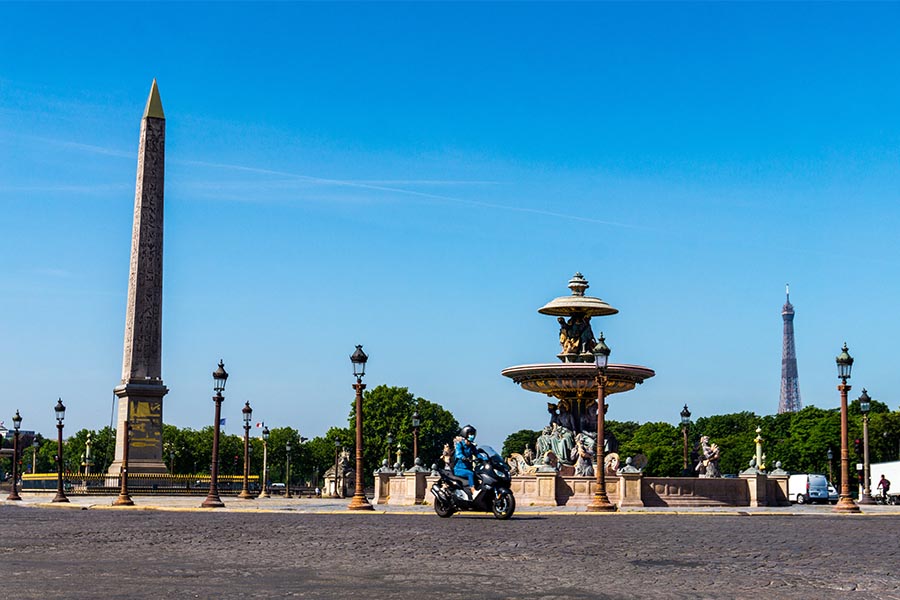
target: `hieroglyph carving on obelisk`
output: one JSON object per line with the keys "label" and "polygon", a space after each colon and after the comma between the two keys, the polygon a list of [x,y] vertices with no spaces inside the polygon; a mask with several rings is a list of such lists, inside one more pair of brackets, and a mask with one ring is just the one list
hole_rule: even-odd
{"label": "hieroglyph carving on obelisk", "polygon": [[118,397],[117,432],[115,459],[110,468],[110,474],[118,474],[123,461],[125,421],[130,421],[132,431],[129,447],[129,473],[165,473],[166,469],[162,456],[162,410],[163,398],[167,392],[161,377],[163,236],[165,141],[165,119],[156,81],[154,79],[141,123],[138,159],[124,343],[122,378],[114,393]]}

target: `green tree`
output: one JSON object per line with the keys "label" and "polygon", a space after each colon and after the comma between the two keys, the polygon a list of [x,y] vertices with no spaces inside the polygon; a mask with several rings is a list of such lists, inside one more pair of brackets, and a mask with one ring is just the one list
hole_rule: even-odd
{"label": "green tree", "polygon": [[605,420],[605,431],[610,435],[614,436],[620,447],[630,441],[640,427],[639,423],[632,421],[627,421]]}
{"label": "green tree", "polygon": [[525,448],[528,447],[533,449],[538,438],[541,432],[534,430],[523,429],[508,435],[503,445],[501,455],[508,458],[512,453],[522,453]]}
{"label": "green tree", "polygon": [[647,458],[647,465],[644,470],[646,476],[680,476],[682,469],[682,438],[680,430],[670,424],[662,422],[649,422],[640,426],[626,443],[620,445],[619,454],[623,463],[626,457],[638,454],[644,454]]}
{"label": "green tree", "polygon": [[[381,385],[363,393],[363,427],[365,476],[369,480],[376,466],[390,454],[391,464],[395,461],[395,453],[397,446],[401,447],[406,466],[412,466],[413,434],[411,424],[412,413],[417,409],[420,415],[421,423],[419,434],[419,455],[424,465],[429,466],[439,458],[444,444],[450,443],[459,430],[459,424],[453,415],[438,404],[416,397],[405,388]],[[355,431],[355,400],[351,407],[349,418],[349,430]],[[387,437],[390,433],[393,438],[392,448],[388,448]]]}

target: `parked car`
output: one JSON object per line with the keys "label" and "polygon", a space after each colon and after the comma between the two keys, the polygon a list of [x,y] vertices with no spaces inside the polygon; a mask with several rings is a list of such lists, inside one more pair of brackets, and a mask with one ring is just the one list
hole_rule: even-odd
{"label": "parked car", "polygon": [[825,503],[830,501],[829,494],[828,483],[826,477],[821,474],[793,474],[789,476],[788,487],[788,496],[790,501],[800,504],[815,502]]}
{"label": "parked car", "polygon": [[832,504],[836,504],[838,500],[839,495],[836,489],[831,482],[828,482],[828,501]]}
{"label": "parked car", "polygon": [[269,486],[269,490],[271,494],[278,494],[280,495],[285,493],[286,487],[285,483],[271,483]]}

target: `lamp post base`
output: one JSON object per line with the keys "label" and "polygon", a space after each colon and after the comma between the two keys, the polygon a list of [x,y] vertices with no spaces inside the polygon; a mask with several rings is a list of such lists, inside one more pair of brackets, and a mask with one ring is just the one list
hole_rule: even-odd
{"label": "lamp post base", "polygon": [[369,502],[365,495],[355,494],[352,499],[348,506],[348,510],[374,510],[374,508]]}
{"label": "lamp post base", "polygon": [[68,503],[70,502],[68,498],[63,494],[57,494],[51,501],[51,502],[58,503]]}
{"label": "lamp post base", "polygon": [[596,494],[590,504],[586,506],[586,511],[591,512],[613,512],[617,510],[617,507],[609,501],[608,497],[604,494]]}
{"label": "lamp post base", "polygon": [[269,493],[267,493],[269,492],[264,490],[259,494],[257,498],[269,498],[271,497]]}
{"label": "lamp post base", "polygon": [[872,505],[876,504],[875,500],[873,499],[871,495],[868,491],[864,491],[858,503],[860,505]]}
{"label": "lamp post base", "polygon": [[588,512],[616,512],[618,509],[615,504],[614,504],[607,499],[605,503],[603,502],[598,502],[596,498],[593,499],[595,500],[583,508]]}
{"label": "lamp post base", "polygon": [[203,508],[221,508],[225,506],[224,504],[218,496],[210,494],[204,501],[200,506]]}
{"label": "lamp post base", "polygon": [[130,496],[126,494],[120,494],[112,504],[114,506],[133,506],[134,503]]}
{"label": "lamp post base", "polygon": [[833,508],[833,512],[851,514],[860,512],[859,506],[849,497],[841,497],[838,502]]}
{"label": "lamp post base", "polygon": [[247,500],[254,499],[256,497],[247,490],[245,489],[241,491],[241,492],[238,496],[238,498]]}
{"label": "lamp post base", "polygon": [[22,499],[19,495],[14,489],[7,497],[6,500],[9,501],[21,501]]}

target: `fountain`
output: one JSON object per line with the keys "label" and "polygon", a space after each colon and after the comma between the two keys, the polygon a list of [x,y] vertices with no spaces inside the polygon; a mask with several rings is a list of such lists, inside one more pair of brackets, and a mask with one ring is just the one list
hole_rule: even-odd
{"label": "fountain", "polygon": [[[539,313],[558,317],[561,352],[557,355],[560,362],[514,366],[502,371],[502,375],[510,378],[527,391],[543,393],[558,401],[548,403],[550,422],[539,439],[533,463],[545,466],[547,453],[551,451],[561,465],[570,467],[579,463],[575,449],[595,447],[597,426],[597,369],[592,351],[597,342],[592,329],[591,318],[617,314],[618,310],[599,298],[584,295],[589,285],[581,273],[576,273],[568,284],[571,295],[555,298],[539,309]],[[606,395],[630,391],[655,374],[654,370],[642,366],[610,363],[607,368]],[[606,450],[611,453],[617,451],[615,439],[607,435],[604,441]],[[574,474],[589,475],[582,467]]]}

